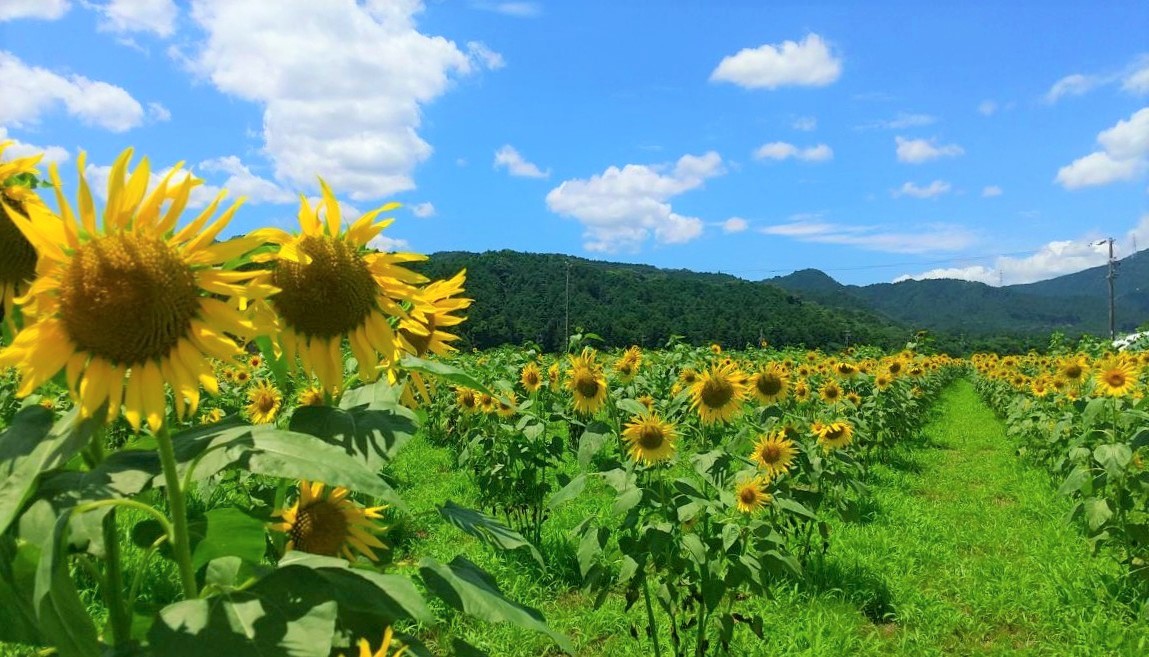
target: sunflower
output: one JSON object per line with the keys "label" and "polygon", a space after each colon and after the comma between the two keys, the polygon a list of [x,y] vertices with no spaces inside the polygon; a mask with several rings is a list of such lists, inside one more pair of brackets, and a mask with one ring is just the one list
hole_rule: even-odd
{"label": "sunflower", "polygon": [[532,394],[538,390],[542,384],[542,376],[537,363],[532,361],[522,368],[520,378],[521,384],[528,394]]}
{"label": "sunflower", "polygon": [[392,627],[388,626],[385,631],[383,636],[382,643],[378,651],[372,652],[370,644],[367,639],[359,639],[358,646],[359,652],[358,657],[400,657],[407,652],[407,647],[396,642],[397,651],[389,655],[389,651],[392,647],[393,633]]}
{"label": "sunflower", "polygon": [[1096,389],[1103,394],[1116,397],[1128,395],[1134,388],[1137,382],[1137,372],[1134,363],[1121,357],[1112,357],[1098,364],[1095,373]]}
{"label": "sunflower", "polygon": [[494,397],[487,393],[480,393],[478,397],[478,408],[485,413],[495,412],[496,404]]}
{"label": "sunflower", "polygon": [[298,398],[299,404],[305,406],[322,406],[326,404],[326,394],[324,390],[317,386],[311,386],[299,393]]}
{"label": "sunflower", "polygon": [[549,385],[550,389],[557,392],[561,386],[561,368],[559,363],[555,362],[550,365],[547,372]]}
{"label": "sunflower", "polygon": [[1066,381],[1073,384],[1079,384],[1084,381],[1089,370],[1087,359],[1082,355],[1077,355],[1063,359],[1058,368],[1058,374]]}
{"label": "sunflower", "polygon": [[607,382],[600,366],[596,361],[595,351],[589,347],[584,349],[581,355],[576,357],[571,356],[571,368],[567,385],[573,396],[574,405],[577,412],[587,415],[594,415],[605,403],[607,392]]}
{"label": "sunflower", "polygon": [[281,290],[269,302],[279,328],[278,338],[289,366],[294,369],[298,358],[307,373],[316,375],[323,390],[331,392],[342,383],[343,369],[342,345],[346,338],[359,365],[359,379],[369,382],[378,376],[379,354],[390,365],[398,361],[399,341],[388,319],[393,317],[412,320],[400,304],[407,301],[422,313],[422,319],[403,326],[409,331],[407,347],[421,335],[424,346],[430,348],[434,336],[425,326],[427,301],[419,299],[417,285],[427,280],[401,265],[426,259],[418,254],[368,252],[366,245],[393,220],[376,221],[377,216],[398,206],[391,203],[363,215],[344,232],[340,205],[326,183],[320,179],[322,198],[313,208],[303,197],[298,214],[302,233],[296,236],[277,228],[262,228],[251,235],[280,248],[262,259],[271,261],[273,285]]}
{"label": "sunflower", "polygon": [[462,411],[469,414],[479,411],[479,399],[475,391],[471,389],[463,387],[456,388],[456,404]]}
{"label": "sunflower", "polygon": [[788,471],[797,453],[794,443],[787,436],[787,431],[783,429],[761,436],[758,442],[754,446],[751,458],[761,469],[765,470],[767,476],[772,479],[778,475]]}
{"label": "sunflower", "polygon": [[629,454],[633,460],[649,464],[670,459],[674,455],[677,436],[675,427],[670,423],[663,420],[656,414],[633,417],[622,432],[622,436],[629,444]]}
{"label": "sunflower", "polygon": [[356,551],[374,562],[378,559],[371,548],[385,548],[384,544],[374,535],[384,530],[371,521],[382,517],[381,512],[386,506],[362,508],[348,498],[349,492],[346,488],[338,487],[326,490],[324,483],[301,481],[299,497],[292,507],[279,511],[275,515],[282,518],[282,522],[270,526],[274,530],[288,534],[287,550],[295,550],[327,556],[343,556],[350,561],[354,561]]}
{"label": "sunflower", "polygon": [[720,355],[722,352],[722,347],[717,343],[712,343],[709,348],[712,354],[716,355]]}
{"label": "sunflower", "polygon": [[789,386],[788,374],[776,363],[771,363],[751,377],[751,390],[756,398],[763,404],[767,404],[784,400],[787,394]]}
{"label": "sunflower", "polygon": [[878,373],[874,379],[874,386],[880,390],[887,390],[893,382],[893,377],[887,373]]}
{"label": "sunflower", "polygon": [[109,178],[107,200],[100,226],[84,174],[85,154],[76,158],[80,172],[78,217],[64,196],[56,167],[50,169],[61,218],[36,203],[24,205],[29,214],[10,217],[39,254],[38,277],[21,299],[28,324],[0,354],[0,367],[15,367],[23,374],[19,394],[26,395],[64,369],[66,384],[83,417],[90,417],[106,403],[108,421],[122,413],[137,431],[144,422],[155,432],[164,424],[167,410],[165,384],[173,389],[176,412],[181,419],[196,411],[202,386],[214,395],[219,386],[209,357],[228,362],[240,351],[228,334],[250,334],[254,328],[229,301],[233,298],[266,298],[275,288],[253,281],[261,272],[224,270],[219,267],[258,246],[257,239],[243,238],[216,243],[215,239],[240,205],[236,203],[214,220],[222,194],[182,230],[174,230],[194,185],[200,182],[184,175],[179,183],[172,182],[179,169],[175,167],[148,194],[149,168],[145,158],[129,176],[127,168],[132,152],[129,148],[116,159]]}
{"label": "sunflower", "polygon": [[517,399],[515,394],[512,390],[507,390],[504,397],[500,397],[495,400],[495,411],[501,417],[507,418],[514,416],[517,410]]}
{"label": "sunflower", "polygon": [[206,425],[218,423],[223,419],[225,415],[223,410],[219,408],[213,408],[202,413],[199,417],[199,423],[202,425]]}
{"label": "sunflower", "polygon": [[844,378],[850,378],[854,376],[859,372],[858,367],[851,363],[843,361],[840,361],[834,365],[833,369],[836,374]]}
{"label": "sunflower", "polygon": [[800,380],[793,386],[793,393],[794,399],[800,402],[804,402],[809,398],[810,392],[807,382],[804,380]]}
{"label": "sunflower", "polygon": [[463,291],[466,273],[465,268],[448,280],[434,281],[421,288],[413,299],[414,305],[409,315],[401,320],[398,332],[403,350],[413,355],[421,357],[428,353],[444,355],[456,349],[448,343],[458,340],[458,336],[447,332],[442,329],[462,323],[466,319],[451,313],[466,310],[471,304],[473,299],[458,297]]}
{"label": "sunflower", "polygon": [[649,411],[653,411],[655,401],[653,397],[647,394],[647,395],[638,396],[637,401],[640,403]]}
{"label": "sunflower", "polygon": [[632,380],[637,373],[642,359],[641,352],[638,346],[631,345],[616,362],[614,366],[615,371],[618,372],[623,383],[627,383]]}
{"label": "sunflower", "polygon": [[249,367],[253,369],[258,369],[263,363],[262,357],[258,355],[254,355],[249,358],[248,363]]}
{"label": "sunflower", "polygon": [[[18,215],[28,215],[27,204],[43,205],[38,196],[24,183],[26,177],[37,175],[36,165],[43,154],[0,162],[0,241],[0,306],[6,319],[12,316],[14,298],[20,295],[35,277],[37,257],[35,248],[10,217],[10,211]],[[15,142],[11,140],[0,141],[0,157]]]}
{"label": "sunflower", "polygon": [[820,389],[819,394],[822,400],[831,405],[839,403],[843,397],[843,392],[840,386],[835,381],[830,380]]}
{"label": "sunflower", "polygon": [[245,409],[254,424],[268,424],[274,421],[282,403],[282,395],[275,386],[266,381],[260,381],[248,391],[247,396],[249,402]]}
{"label": "sunflower", "polygon": [[818,442],[827,452],[833,449],[839,449],[849,445],[852,441],[854,429],[850,423],[845,421],[837,421],[826,424],[817,421],[812,425],[811,430],[817,437]]}
{"label": "sunflower", "polygon": [[845,399],[849,402],[855,407],[859,407],[862,402],[862,398],[860,394],[854,391],[850,391],[845,394]]}
{"label": "sunflower", "polygon": [[733,418],[740,408],[746,393],[746,387],[743,375],[735,369],[733,364],[718,366],[712,366],[702,374],[691,390],[692,405],[698,412],[703,423],[727,422]]}
{"label": "sunflower", "polygon": [[244,385],[251,380],[251,372],[244,368],[237,368],[234,373],[234,381],[240,385]]}
{"label": "sunflower", "polygon": [[768,481],[764,476],[758,475],[745,479],[737,484],[735,491],[736,506],[739,511],[746,514],[751,514],[761,509],[772,501],[772,496],[765,491]]}

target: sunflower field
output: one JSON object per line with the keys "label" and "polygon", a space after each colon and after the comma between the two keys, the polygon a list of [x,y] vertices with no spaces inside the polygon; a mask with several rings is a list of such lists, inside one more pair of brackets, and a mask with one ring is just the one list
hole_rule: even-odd
{"label": "sunflower field", "polygon": [[389,225],[388,207],[346,218],[327,184],[318,203],[301,198],[297,232],[268,227],[228,239],[218,238],[241,207],[218,198],[195,216],[185,210],[196,180],[174,168],[159,181],[126,150],[114,165],[105,194],[93,195],[82,172],[73,186],[53,166],[45,178],[33,156],[0,164],[0,282],[3,299],[0,392],[0,642],[69,657],[112,655],[384,655],[579,654],[595,636],[560,631],[518,596],[521,579],[541,582],[568,606],[614,607],[640,655],[717,655],[770,639],[760,611],[779,587],[791,586],[836,548],[832,522],[871,510],[871,470],[918,442],[939,393],[954,379],[975,371],[980,393],[1005,417],[1023,452],[1062,478],[1092,539],[1144,578],[1149,558],[1149,410],[1144,399],[1144,356],[976,357],[969,361],[905,350],[890,354],[863,347],[836,354],[762,346],[733,351],[671,342],[659,350],[597,348],[595,334],[574,335],[564,355],[517,347],[459,354],[451,330],[466,318],[465,272],[437,281],[416,273],[419,254],[378,252],[366,245]]}

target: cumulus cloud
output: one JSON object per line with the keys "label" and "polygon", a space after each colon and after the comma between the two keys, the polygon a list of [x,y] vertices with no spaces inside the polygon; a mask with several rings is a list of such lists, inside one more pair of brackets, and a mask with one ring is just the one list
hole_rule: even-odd
{"label": "cumulus cloud", "polygon": [[419,218],[428,218],[436,215],[436,210],[432,203],[428,202],[423,202],[409,206],[413,215]]}
{"label": "cumulus cloud", "polygon": [[557,214],[574,218],[584,225],[584,247],[590,251],[611,253],[624,250],[637,251],[652,235],[658,244],[685,243],[702,234],[703,224],[701,219],[675,213],[669,201],[674,197],[702,186],[706,180],[725,173],[720,155],[714,151],[700,155],[684,155],[672,167],[631,164],[622,167],[612,166],[588,179],[573,179],[565,181],[546,195],[548,208]]}
{"label": "cumulus cloud", "polygon": [[780,44],[767,44],[754,48],[747,48],[723,59],[710,75],[711,82],[730,82],[749,89],[773,89],[783,86],[826,86],[837,80],[841,73],[842,61],[831,52],[828,45],[819,35],[811,33],[800,42],[786,41]]}
{"label": "cumulus cloud", "polygon": [[0,5],[0,22],[27,18],[47,20],[55,20],[61,18],[70,8],[69,0],[4,0]]}
{"label": "cumulus cloud", "polygon": [[1112,127],[1099,133],[1097,140],[1102,149],[1085,156],[1059,169],[1055,181],[1068,189],[1104,185],[1123,180],[1133,180],[1149,168],[1149,106],[1134,113],[1129,119],[1120,121]]}
{"label": "cumulus cloud", "polygon": [[782,236],[804,242],[847,245],[874,251],[913,254],[961,250],[974,242],[974,235],[964,227],[945,224],[923,224],[924,230],[909,232],[878,225],[853,225],[825,221],[818,215],[796,215],[786,222],[758,229],[764,234]]}
{"label": "cumulus cloud", "polygon": [[[1052,241],[1042,246],[1031,255],[1024,257],[997,256],[993,266],[977,265],[962,267],[939,268],[916,274],[905,274],[894,280],[949,278],[981,282],[991,285],[1029,283],[1079,271],[1107,263],[1108,245],[1099,242],[1098,234],[1074,240]],[[1142,244],[1149,243],[1149,214],[1144,214],[1137,225],[1115,244],[1115,254],[1121,257],[1132,253],[1132,244],[1138,242]]]}
{"label": "cumulus cloud", "polygon": [[510,175],[518,177],[543,178],[549,177],[550,170],[543,171],[536,165],[524,159],[516,149],[509,144],[503,146],[495,153],[493,166],[497,169],[505,168]]}
{"label": "cumulus cloud", "polygon": [[174,32],[175,23],[179,10],[173,0],[111,0],[105,3],[89,5],[102,16],[97,27],[102,30],[118,33],[141,32],[149,32],[161,37],[170,37]]}
{"label": "cumulus cloud", "polygon": [[833,158],[833,151],[827,144],[821,144],[805,148],[800,148],[785,142],[772,142],[761,146],[753,152],[755,158],[761,160],[765,159],[782,160],[793,158],[808,162],[820,162],[827,161]]}
{"label": "cumulus cloud", "polygon": [[804,116],[796,118],[792,123],[791,127],[796,130],[803,131],[814,131],[817,127],[817,119],[814,117]]}
{"label": "cumulus cloud", "polygon": [[[53,145],[43,146],[27,143],[11,137],[5,127],[0,126],[0,141],[13,141],[4,152],[4,161],[42,154],[41,164],[46,164],[54,162],[58,164],[66,161],[71,157],[65,148]],[[41,174],[47,174],[42,169]]]}
{"label": "cumulus cloud", "polygon": [[985,116],[992,116],[998,109],[998,104],[992,100],[983,100],[978,106],[978,112]]}
{"label": "cumulus cloud", "polygon": [[1142,55],[1133,63],[1122,77],[1122,89],[1127,92],[1137,95],[1142,95],[1149,94],[1149,55]]}
{"label": "cumulus cloud", "polygon": [[936,139],[908,139],[898,136],[895,138],[897,159],[902,162],[916,164],[944,157],[954,157],[962,155],[965,151],[957,144],[936,145]]}
{"label": "cumulus cloud", "polygon": [[222,186],[233,195],[246,197],[249,203],[255,204],[264,203],[283,204],[295,202],[296,198],[294,194],[271,181],[254,174],[237,156],[225,156],[204,161],[199,164],[203,171],[223,173],[229,175]]}
{"label": "cumulus cloud", "polygon": [[408,251],[410,247],[408,240],[399,238],[394,238],[383,234],[379,234],[367,243],[367,247],[383,252]]}
{"label": "cumulus cloud", "polygon": [[995,185],[991,185],[983,188],[982,193],[982,197],[995,197],[1000,196],[1004,193],[1001,187]]}
{"label": "cumulus cloud", "polygon": [[454,78],[472,73],[494,61],[490,50],[474,51],[470,56],[447,38],[422,34],[414,22],[423,5],[417,0],[361,3],[353,2],[328,3],[309,0],[197,0],[190,14],[207,35],[188,62],[192,68],[223,92],[262,105],[264,150],[274,165],[276,179],[292,185],[314,187],[316,175],[322,175],[335,190],[357,200],[380,198],[414,188],[413,169],[432,154],[432,146],[419,136],[422,108],[447,92]]}
{"label": "cumulus cloud", "polygon": [[0,80],[4,80],[4,100],[0,107],[0,123],[19,127],[36,124],[41,116],[60,106],[69,114],[84,123],[117,132],[123,132],[141,124],[145,114],[144,107],[123,88],[99,81],[93,81],[80,75],[62,76],[41,67],[29,66],[9,52],[0,51]]}
{"label": "cumulus cloud", "polygon": [[892,197],[910,196],[916,198],[933,198],[949,192],[952,189],[950,183],[939,180],[935,180],[927,186],[921,187],[911,182],[906,182],[898,189],[892,192]]}
{"label": "cumulus cloud", "polygon": [[722,223],[722,230],[726,233],[737,233],[745,231],[748,227],[748,221],[739,217],[731,217]]}

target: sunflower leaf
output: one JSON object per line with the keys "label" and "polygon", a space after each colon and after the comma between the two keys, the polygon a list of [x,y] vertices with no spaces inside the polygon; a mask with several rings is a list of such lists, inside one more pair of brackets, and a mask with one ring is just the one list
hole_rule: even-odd
{"label": "sunflower leaf", "polygon": [[206,525],[203,537],[195,546],[192,558],[193,568],[197,570],[219,557],[236,556],[250,563],[259,563],[266,550],[266,539],[264,523],[233,507],[222,507],[206,511]]}
{"label": "sunflower leaf", "polygon": [[488,545],[503,550],[512,551],[527,547],[531,555],[545,571],[546,564],[537,548],[524,538],[520,533],[513,530],[494,519],[478,511],[456,505],[453,501],[449,500],[440,509],[440,514],[455,527]]}
{"label": "sunflower leaf", "polygon": [[430,374],[454,384],[494,396],[496,395],[482,383],[466,372],[460,369],[437,360],[427,360],[407,355],[400,362],[400,366],[405,369]]}
{"label": "sunflower leaf", "polygon": [[43,545],[39,564],[34,579],[33,603],[42,633],[49,639],[62,657],[95,657],[101,653],[95,627],[80,598],[70,573],[66,545],[70,513],[64,513],[57,521],[51,538]]}

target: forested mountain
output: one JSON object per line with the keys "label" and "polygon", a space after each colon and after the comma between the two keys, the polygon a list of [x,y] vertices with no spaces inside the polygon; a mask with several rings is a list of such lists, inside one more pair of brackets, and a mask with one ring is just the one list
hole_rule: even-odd
{"label": "forested mountain", "polygon": [[569,271],[569,330],[573,333],[581,329],[599,334],[610,346],[662,346],[672,334],[698,345],[714,341],[726,346],[756,345],[762,337],[771,343],[835,349],[850,341],[892,347],[904,345],[912,331],[867,310],[844,308],[831,309],[776,288],[730,276],[588,260],[569,256],[501,251],[482,253],[448,252],[434,253],[419,269],[431,277],[444,277],[467,268],[466,295],[475,301],[458,333],[464,338],[461,347],[483,347],[532,341],[549,351],[559,350],[566,337],[567,284]]}

